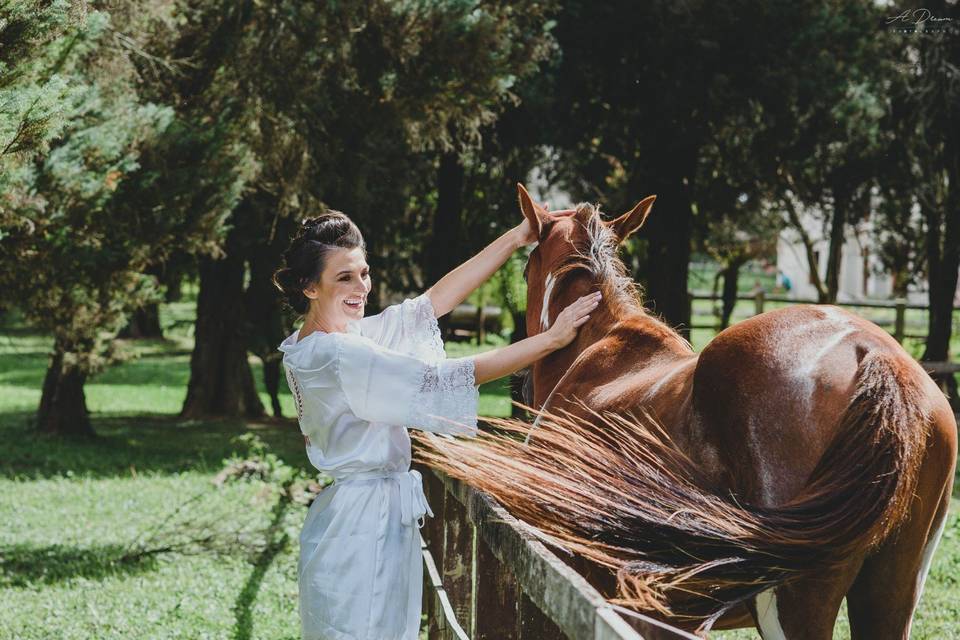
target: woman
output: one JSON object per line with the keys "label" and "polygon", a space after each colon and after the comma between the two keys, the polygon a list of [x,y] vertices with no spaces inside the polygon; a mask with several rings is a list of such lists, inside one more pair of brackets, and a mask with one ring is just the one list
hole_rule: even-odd
{"label": "woman", "polygon": [[311,505],[302,531],[299,564],[299,603],[302,637],[307,640],[416,640],[420,623],[422,584],[419,527],[425,514],[433,515],[425,500],[419,473],[410,469],[411,447],[407,427],[461,436],[476,434],[478,385],[510,374],[570,343],[599,301],[599,293],[585,296],[565,309],[548,331],[502,348],[469,357],[446,359],[437,321],[496,271],[516,249],[538,240],[525,222],[506,233],[419,296],[388,307],[377,315],[364,317],[365,300],[371,288],[364,241],[355,224],[341,212],[330,212],[306,221],[285,254],[286,265],[273,278],[295,311],[305,315],[302,328],[285,339],[279,347],[312,464],[335,480]]}

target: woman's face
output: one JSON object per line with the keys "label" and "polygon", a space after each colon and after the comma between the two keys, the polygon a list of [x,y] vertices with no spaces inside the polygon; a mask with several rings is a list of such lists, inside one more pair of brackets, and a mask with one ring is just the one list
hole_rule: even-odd
{"label": "woman's face", "polygon": [[326,263],[320,279],[319,286],[315,283],[304,289],[305,295],[312,300],[311,310],[319,321],[330,331],[345,331],[347,322],[361,319],[364,314],[366,299],[371,287],[369,268],[361,248],[348,249],[338,248],[329,252],[326,257]]}

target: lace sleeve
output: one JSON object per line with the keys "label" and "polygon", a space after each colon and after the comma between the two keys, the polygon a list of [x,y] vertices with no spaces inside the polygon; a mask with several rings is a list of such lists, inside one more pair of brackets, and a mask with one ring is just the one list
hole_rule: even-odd
{"label": "lace sleeve", "polygon": [[424,368],[418,391],[412,399],[411,413],[414,426],[422,425],[423,430],[462,435],[476,435],[479,392],[475,384],[475,366],[473,358],[456,358],[442,361]]}
{"label": "lace sleeve", "polygon": [[428,360],[441,360],[446,357],[441,334],[432,302],[427,294],[423,293],[415,298],[404,302],[401,308],[402,317],[404,350],[412,355]]}
{"label": "lace sleeve", "polygon": [[474,434],[477,429],[477,409],[479,393],[475,383],[475,365],[472,357],[437,360],[430,361],[383,347],[363,337],[345,334],[337,336],[340,385],[352,412],[361,419],[435,432],[455,434]]}

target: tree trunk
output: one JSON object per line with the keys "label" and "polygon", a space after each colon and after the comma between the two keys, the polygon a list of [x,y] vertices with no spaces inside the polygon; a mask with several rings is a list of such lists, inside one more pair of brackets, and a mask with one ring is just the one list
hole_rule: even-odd
{"label": "tree trunk", "polygon": [[847,196],[835,192],[835,196],[829,242],[828,262],[825,276],[826,284],[825,291],[818,295],[819,303],[836,304],[839,288],[839,278],[841,266],[843,245],[844,245],[847,214],[847,209],[849,202]]}
{"label": "tree trunk", "polygon": [[125,327],[118,333],[118,338],[136,339],[149,338],[162,338],[163,334],[159,319],[159,304],[150,304],[136,310]]}
{"label": "tree trunk", "polygon": [[36,426],[39,432],[55,435],[82,437],[94,437],[94,433],[85,402],[84,385],[87,376],[78,370],[64,366],[64,348],[58,344],[52,361],[45,375],[40,403],[36,418]]}
{"label": "tree trunk", "polygon": [[[247,348],[260,358],[262,365],[264,387],[270,397],[272,413],[277,418],[282,417],[279,394],[283,353],[276,348],[286,336],[283,318],[280,311],[281,303],[280,294],[272,283],[271,277],[274,270],[282,261],[283,242],[275,240],[253,247],[249,254],[250,280],[244,295],[244,305],[246,322]],[[292,225],[285,218],[276,239],[285,238],[290,234]]]}
{"label": "tree trunk", "polygon": [[653,314],[662,316],[665,322],[689,339],[690,312],[687,288],[693,221],[690,199],[679,177],[665,183],[665,187],[652,192],[659,196],[657,205],[640,232],[648,241],[646,264],[643,269],[646,285],[645,305]]}
{"label": "tree trunk", "polygon": [[739,261],[734,261],[723,270],[722,310],[721,315],[721,330],[729,326],[731,317],[737,301],[739,270],[743,263]]}
{"label": "tree trunk", "polygon": [[960,269],[960,220],[960,211],[947,213],[945,221],[936,212],[926,215],[928,228],[927,235],[927,251],[929,282],[929,307],[928,334],[922,359],[930,361],[946,361],[949,357],[949,346],[952,330],[953,303],[958,281],[958,269]]}
{"label": "tree trunk", "polygon": [[191,357],[191,372],[186,400],[180,414],[181,418],[220,417],[228,416],[261,417],[266,413],[256,391],[252,374],[247,358],[247,342],[244,330],[243,282],[244,276],[244,260],[234,251],[230,251],[228,242],[228,256],[218,261],[205,256],[198,261],[200,278],[194,348]]}
{"label": "tree trunk", "polygon": [[[458,265],[460,238],[462,222],[464,170],[457,153],[446,153],[441,156],[437,177],[438,199],[437,209],[433,225],[433,231],[425,258],[425,268],[428,288],[434,284],[451,270]],[[449,314],[439,319],[440,329],[446,337],[449,331]]]}
{"label": "tree trunk", "polygon": [[808,267],[810,283],[815,287],[819,301],[826,301],[827,294],[819,273],[819,266],[813,242],[803,226],[792,200],[786,198],[782,201],[787,212],[790,223],[798,234],[804,247]]}

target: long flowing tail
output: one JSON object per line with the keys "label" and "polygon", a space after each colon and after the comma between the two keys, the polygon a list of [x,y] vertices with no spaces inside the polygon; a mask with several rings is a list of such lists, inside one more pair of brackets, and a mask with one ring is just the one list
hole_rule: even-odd
{"label": "long flowing tail", "polygon": [[702,489],[695,466],[650,416],[599,414],[580,403],[591,418],[585,419],[568,412],[543,413],[528,445],[521,442],[532,426],[515,419],[488,419],[498,433],[481,433],[476,439],[448,439],[417,432],[417,459],[492,495],[517,517],[536,528],[557,545],[617,573],[618,587],[616,603],[678,619],[698,622],[705,630],[730,608],[792,578],[825,570],[855,551],[877,544],[905,517],[913,493],[928,420],[921,406],[921,390],[914,373],[883,352],[870,352],[858,367],[856,390],[833,440],[801,493],[788,503],[772,508],[741,504],[733,497]]}

